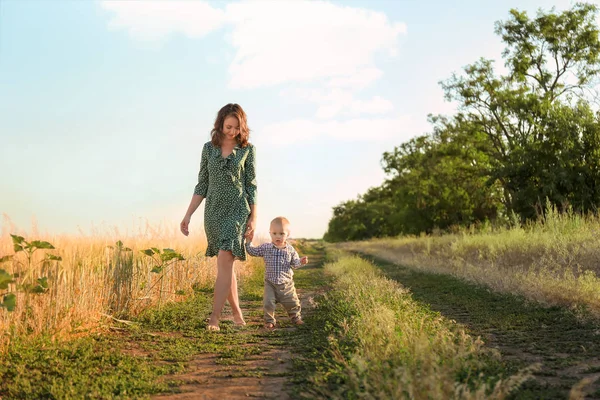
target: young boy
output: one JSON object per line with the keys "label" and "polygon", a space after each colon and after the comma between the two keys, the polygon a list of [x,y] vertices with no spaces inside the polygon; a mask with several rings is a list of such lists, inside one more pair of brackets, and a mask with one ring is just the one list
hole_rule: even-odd
{"label": "young boy", "polygon": [[301,305],[296,292],[293,279],[293,269],[308,264],[308,257],[300,258],[293,246],[287,242],[290,232],[290,222],[284,217],[277,217],[271,221],[270,230],[271,242],[254,247],[251,242],[246,242],[246,249],[250,255],[263,257],[266,265],[263,300],[265,324],[265,329],[274,329],[276,321],[275,316],[276,302],[281,303],[286,310],[293,324],[299,325],[303,324],[301,317]]}

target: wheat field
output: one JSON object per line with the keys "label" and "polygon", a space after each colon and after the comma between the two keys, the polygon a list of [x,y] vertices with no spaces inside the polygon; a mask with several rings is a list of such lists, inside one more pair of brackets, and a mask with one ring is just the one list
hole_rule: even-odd
{"label": "wheat field", "polygon": [[[65,339],[97,332],[107,328],[115,319],[124,320],[134,317],[144,310],[169,302],[182,300],[193,294],[194,288],[209,287],[213,284],[216,276],[216,258],[205,258],[206,238],[200,235],[185,237],[178,231],[178,227],[152,226],[148,224],[138,226],[128,232],[121,232],[116,228],[108,232],[94,232],[88,235],[52,235],[39,233],[34,225],[31,235],[24,235],[5,215],[0,238],[0,258],[13,255],[11,259],[0,264],[0,269],[17,276],[6,290],[0,290],[0,298],[9,293],[16,295],[16,307],[12,312],[0,308],[0,352],[6,349],[12,340],[17,338],[21,340],[42,335],[58,339]],[[30,258],[23,251],[15,253],[14,242],[12,235],[20,235],[28,242],[36,240],[49,242],[55,249],[36,249]],[[42,293],[33,293],[24,287],[35,285],[39,278],[47,278],[47,289]],[[238,262],[235,267],[240,280],[252,268],[252,262]],[[159,258],[164,249],[171,249],[181,256],[164,263]],[[161,252],[151,257],[141,251],[152,248]],[[50,260],[47,254],[51,255],[62,260]]]}

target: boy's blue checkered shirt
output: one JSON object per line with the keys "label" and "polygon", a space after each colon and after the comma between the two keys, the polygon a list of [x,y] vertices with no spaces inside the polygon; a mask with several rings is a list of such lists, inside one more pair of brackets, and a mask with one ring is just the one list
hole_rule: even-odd
{"label": "boy's blue checkered shirt", "polygon": [[293,268],[298,268],[301,264],[299,256],[294,247],[287,243],[285,248],[281,249],[277,248],[272,242],[264,243],[254,248],[251,243],[246,242],[246,249],[250,255],[263,257],[266,267],[265,278],[269,281],[276,284],[286,283],[293,279]]}

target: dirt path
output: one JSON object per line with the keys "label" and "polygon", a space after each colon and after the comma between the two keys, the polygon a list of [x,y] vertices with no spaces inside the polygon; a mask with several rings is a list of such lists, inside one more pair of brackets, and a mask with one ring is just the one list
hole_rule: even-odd
{"label": "dirt path", "polygon": [[[517,296],[495,293],[485,287],[472,284],[450,276],[426,273],[389,263],[384,260],[362,255],[374,262],[390,277],[411,290],[414,299],[428,304],[431,309],[466,326],[472,336],[480,336],[488,347],[498,350],[504,360],[513,370],[536,363],[540,363],[540,369],[535,375],[535,379],[525,383],[519,392],[513,395],[515,399],[600,399],[600,327],[597,321],[583,320],[574,312],[558,307],[543,307]],[[585,398],[581,392],[578,396],[572,388],[578,385],[585,389]]]}
{"label": "dirt path", "polygon": [[[278,323],[276,331],[271,332],[263,329],[262,306],[262,298],[251,300],[241,300],[241,307],[246,317],[247,326],[235,329],[236,343],[229,348],[233,357],[228,357],[228,352],[199,354],[186,364],[186,368],[183,374],[164,376],[165,380],[174,382],[174,393],[157,395],[152,398],[161,400],[206,399],[217,399],[221,400],[253,398],[274,399],[289,399],[290,385],[289,381],[292,364],[293,348],[279,339],[278,330],[289,331],[299,329],[290,325],[282,307],[278,304],[277,313]],[[302,305],[303,315],[307,316],[314,311],[312,298],[317,291],[298,287],[297,289]],[[309,256],[310,263],[302,269],[320,268],[324,255],[321,253]],[[231,320],[226,326],[233,326],[232,317],[225,314],[222,320]],[[213,335],[232,334],[230,328],[228,333],[222,331]]]}

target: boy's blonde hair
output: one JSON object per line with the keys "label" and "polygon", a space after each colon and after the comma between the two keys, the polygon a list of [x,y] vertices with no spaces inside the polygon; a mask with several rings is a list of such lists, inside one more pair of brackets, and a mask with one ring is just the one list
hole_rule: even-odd
{"label": "boy's blonde hair", "polygon": [[279,224],[288,231],[288,235],[289,233],[289,228],[290,224],[289,220],[286,217],[280,216],[275,218],[271,221],[271,225],[275,224]]}

